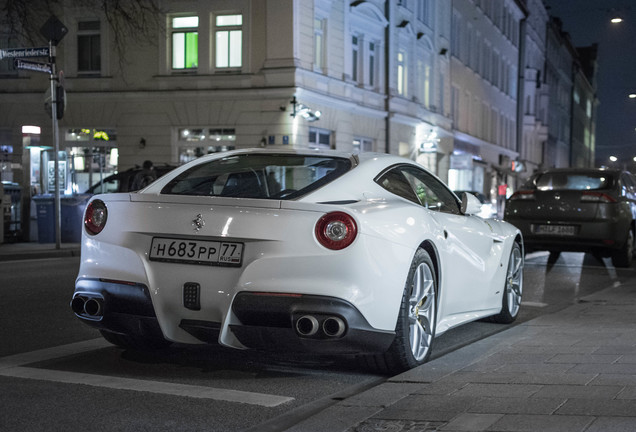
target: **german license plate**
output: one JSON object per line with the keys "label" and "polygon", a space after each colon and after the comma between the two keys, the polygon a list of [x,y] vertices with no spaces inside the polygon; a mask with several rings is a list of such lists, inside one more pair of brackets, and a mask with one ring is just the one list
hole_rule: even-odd
{"label": "german license plate", "polygon": [[224,242],[197,240],[190,240],[154,237],[152,241],[149,256],[149,260],[179,263],[207,265],[230,266],[241,266],[242,260],[243,244],[234,242]]}
{"label": "german license plate", "polygon": [[576,226],[568,225],[535,225],[534,230],[535,234],[560,235],[568,236],[572,236],[576,235]]}

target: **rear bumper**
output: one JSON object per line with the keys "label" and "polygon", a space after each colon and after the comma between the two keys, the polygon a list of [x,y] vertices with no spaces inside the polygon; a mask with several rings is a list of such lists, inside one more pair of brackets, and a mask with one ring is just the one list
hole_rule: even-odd
{"label": "rear bumper", "polygon": [[[240,342],[247,348],[285,352],[310,352],[324,354],[351,354],[385,352],[396,337],[394,332],[378,330],[371,326],[357,308],[347,301],[333,297],[312,295],[241,292],[235,298],[232,304],[232,313],[237,319],[230,320],[229,329]],[[79,279],[71,303],[71,307],[77,318],[88,325],[98,329],[142,338],[157,339],[164,338],[146,285],[123,283],[98,279]],[[179,324],[180,328],[202,343],[217,343],[223,326],[220,322],[186,319],[182,319]]]}
{"label": "rear bumper", "polygon": [[[230,328],[241,343],[250,348],[280,351],[284,350],[328,354],[351,354],[381,352],[386,351],[395,338],[395,332],[374,329],[356,308],[348,302],[338,298],[309,295],[280,295],[273,293],[264,293],[242,292],[237,295],[232,306],[232,312],[240,320],[240,324],[231,324]],[[335,323],[340,323],[343,327],[337,327]]]}
{"label": "rear bumper", "polygon": [[506,219],[506,221],[516,226],[522,233],[526,250],[546,250],[580,252],[610,252],[622,248],[625,243],[630,226],[628,221],[612,221],[604,220],[583,222],[583,223],[567,221],[550,221],[550,225],[561,225],[576,226],[576,235],[538,234],[534,234],[534,226],[547,223],[546,221],[517,219]]}
{"label": "rear bumper", "polygon": [[147,286],[140,284],[126,284],[96,279],[81,279],[76,282],[75,292],[71,301],[71,307],[77,318],[89,326],[102,330],[145,338],[164,338],[151,302]]}

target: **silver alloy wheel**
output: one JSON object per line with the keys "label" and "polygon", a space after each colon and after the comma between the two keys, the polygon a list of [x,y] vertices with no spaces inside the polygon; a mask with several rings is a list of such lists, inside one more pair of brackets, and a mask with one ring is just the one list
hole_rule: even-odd
{"label": "silver alloy wheel", "polygon": [[510,258],[507,271],[505,293],[504,293],[507,297],[508,310],[511,316],[515,317],[519,310],[522,297],[523,273],[523,259],[521,250],[518,246],[514,246],[511,252]]}
{"label": "silver alloy wheel", "polygon": [[430,349],[434,331],[433,326],[435,318],[436,299],[435,298],[435,281],[431,267],[426,263],[420,263],[417,268],[414,275],[409,300],[409,334],[411,351],[415,360],[419,362],[425,358]]}

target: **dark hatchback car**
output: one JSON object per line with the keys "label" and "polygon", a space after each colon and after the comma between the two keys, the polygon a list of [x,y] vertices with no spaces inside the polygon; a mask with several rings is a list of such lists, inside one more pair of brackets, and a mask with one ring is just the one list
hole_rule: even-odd
{"label": "dark hatchback car", "polygon": [[534,175],[516,192],[507,201],[504,215],[504,219],[519,228],[523,234],[526,251],[543,250],[554,252],[568,251],[589,252],[602,257],[610,256],[615,267],[629,267],[633,258],[636,211],[636,179],[628,172],[609,169],[582,169],[562,168],[545,170]]}

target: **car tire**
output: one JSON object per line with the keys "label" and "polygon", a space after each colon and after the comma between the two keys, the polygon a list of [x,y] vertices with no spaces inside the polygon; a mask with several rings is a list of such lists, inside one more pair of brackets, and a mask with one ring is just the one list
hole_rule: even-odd
{"label": "car tire", "polygon": [[430,356],[435,333],[437,314],[437,281],[434,264],[428,252],[423,249],[418,249],[411,264],[403,293],[395,330],[396,334],[394,341],[385,353],[371,356],[364,356],[365,366],[382,373],[396,374],[425,363]]}
{"label": "car tire", "polygon": [[634,231],[631,227],[628,231],[627,238],[622,248],[619,250],[612,253],[612,264],[616,267],[630,267],[633,259],[634,253]]}
{"label": "car tire", "polygon": [[505,286],[502,295],[502,308],[499,314],[490,317],[490,321],[497,323],[506,324],[512,323],[518,315],[522,298],[523,280],[523,256],[520,245],[515,242],[511,250],[506,273]]}
{"label": "car tire", "polygon": [[165,339],[149,338],[139,338],[125,334],[117,333],[105,330],[99,330],[104,339],[112,344],[125,349],[129,349],[137,351],[144,351],[161,349],[168,347],[171,343]]}

